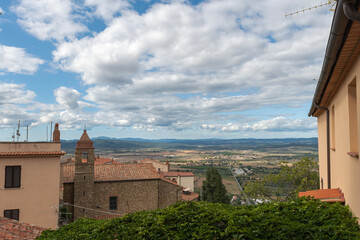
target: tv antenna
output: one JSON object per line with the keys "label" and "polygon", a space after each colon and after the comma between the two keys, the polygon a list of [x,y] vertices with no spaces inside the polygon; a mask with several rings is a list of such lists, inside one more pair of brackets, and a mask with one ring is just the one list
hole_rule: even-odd
{"label": "tv antenna", "polygon": [[15,142],[15,128],[13,128],[13,132],[12,137],[13,142]]}
{"label": "tv antenna", "polygon": [[18,126],[16,133],[17,138],[17,142],[19,142],[19,137],[21,136],[20,131],[20,121],[19,119]]}
{"label": "tv antenna", "polygon": [[[336,5],[337,1],[338,0],[327,0],[327,1],[317,5],[306,8],[296,11],[286,14],[285,13],[285,17],[291,16],[296,14],[303,13],[303,12],[312,10],[317,8],[321,8],[322,7],[331,5],[331,7],[334,7]],[[331,11],[336,11],[332,8],[328,9]]]}

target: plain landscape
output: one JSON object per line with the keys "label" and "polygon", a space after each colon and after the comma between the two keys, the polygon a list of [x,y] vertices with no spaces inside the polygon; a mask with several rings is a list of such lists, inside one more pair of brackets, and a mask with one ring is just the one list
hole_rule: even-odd
{"label": "plain landscape", "polygon": [[[242,186],[249,181],[256,181],[261,179],[268,174],[278,173],[282,164],[292,164],[305,157],[311,158],[318,162],[317,143],[317,138],[262,139],[209,139],[185,140],[171,139],[151,140],[138,138],[134,139],[127,138],[123,139],[100,137],[94,139],[95,154],[102,157],[111,158],[122,163],[138,161],[145,159],[152,159],[164,162],[169,161],[172,171],[190,171],[194,173],[195,177],[195,191],[199,192],[205,177],[206,170],[211,167],[215,166],[223,178],[223,182],[230,194],[240,194],[239,188],[235,180],[234,175]],[[62,149],[67,152],[63,160],[73,156],[74,150],[76,146],[76,140],[62,141]]]}

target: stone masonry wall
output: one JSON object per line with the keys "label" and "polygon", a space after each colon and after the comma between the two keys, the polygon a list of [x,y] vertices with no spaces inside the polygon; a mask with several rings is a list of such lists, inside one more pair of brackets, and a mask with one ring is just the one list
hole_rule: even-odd
{"label": "stone masonry wall", "polygon": [[159,208],[163,208],[171,205],[176,203],[176,202],[181,200],[181,187],[168,182],[163,180],[159,180]]}
{"label": "stone masonry wall", "polygon": [[[74,203],[74,184],[72,183],[66,183],[62,186],[64,187],[63,192],[63,201],[64,203],[68,203],[73,205]],[[74,214],[74,210],[72,206],[68,206],[68,211],[72,213],[72,217]]]}
{"label": "stone masonry wall", "polygon": [[109,212],[109,197],[117,196],[118,200],[118,210],[111,210],[111,212],[117,213],[121,214],[134,212],[142,210],[154,210],[158,208],[158,180],[137,180],[135,181],[107,182],[96,182],[95,185],[94,204],[96,209]]}

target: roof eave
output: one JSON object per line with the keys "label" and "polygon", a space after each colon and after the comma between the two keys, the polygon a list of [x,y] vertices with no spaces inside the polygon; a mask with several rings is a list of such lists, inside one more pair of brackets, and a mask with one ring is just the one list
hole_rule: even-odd
{"label": "roof eave", "polygon": [[[330,80],[333,71],[335,67],[337,62],[343,46],[346,40],[347,36],[353,22],[347,18],[344,13],[343,8],[343,2],[347,0],[339,0],[335,11],[326,50],[322,68],[319,80],[315,91],[310,110],[307,116],[314,116],[317,110],[317,106],[320,106],[322,100],[326,89]],[[358,8],[358,3],[356,3],[356,8]]]}

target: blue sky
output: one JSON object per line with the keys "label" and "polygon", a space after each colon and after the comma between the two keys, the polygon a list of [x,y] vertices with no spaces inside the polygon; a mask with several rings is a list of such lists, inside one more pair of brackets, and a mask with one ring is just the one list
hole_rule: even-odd
{"label": "blue sky", "polygon": [[79,137],[85,124],[91,137],[102,136],[114,137],[169,138],[251,138],[317,137],[316,119],[308,118],[307,114],[318,78],[321,68],[333,13],[326,7],[285,18],[286,13],[321,3],[315,0],[297,1],[273,0],[261,0],[254,4],[250,1],[220,0],[101,0],[16,0],[0,2],[0,54],[0,141],[9,141],[19,118],[22,123],[21,140],[25,139],[25,126],[29,126],[30,141],[46,140],[46,128],[58,121],[63,139],[74,139]]}

